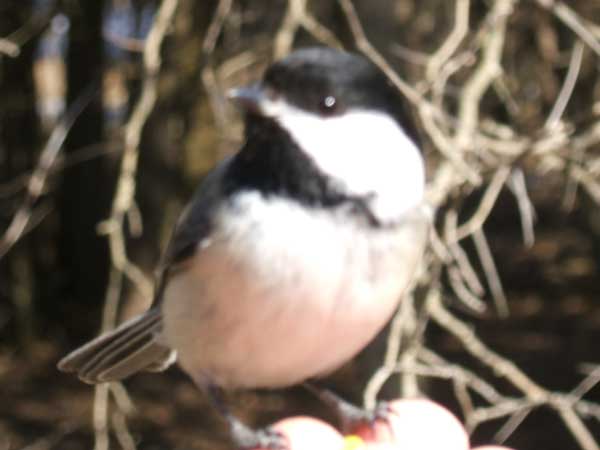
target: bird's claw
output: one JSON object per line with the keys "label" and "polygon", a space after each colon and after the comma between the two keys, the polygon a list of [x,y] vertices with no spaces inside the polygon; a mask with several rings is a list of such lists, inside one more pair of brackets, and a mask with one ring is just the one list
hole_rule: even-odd
{"label": "bird's claw", "polygon": [[289,450],[290,447],[287,438],[281,433],[269,427],[256,430],[248,427],[240,422],[235,422],[231,428],[231,436],[236,446],[240,450],[268,449],[271,450]]}

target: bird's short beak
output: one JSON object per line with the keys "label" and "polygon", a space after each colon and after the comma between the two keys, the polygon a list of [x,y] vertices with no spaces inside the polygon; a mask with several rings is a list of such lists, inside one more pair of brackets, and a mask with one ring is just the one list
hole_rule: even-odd
{"label": "bird's short beak", "polygon": [[227,93],[227,98],[231,100],[239,106],[244,111],[262,115],[266,115],[270,101],[266,95],[263,87],[259,84],[256,84],[248,86],[230,89]]}

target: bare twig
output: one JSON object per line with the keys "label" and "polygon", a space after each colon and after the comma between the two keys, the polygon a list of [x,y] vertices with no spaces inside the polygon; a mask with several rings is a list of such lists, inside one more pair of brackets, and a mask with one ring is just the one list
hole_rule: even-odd
{"label": "bare twig", "polygon": [[[101,142],[73,150],[73,151],[56,160],[50,169],[48,175],[54,175],[60,171],[91,160],[104,156],[116,153],[120,150],[121,146],[114,142]],[[16,176],[11,180],[0,184],[0,198],[15,195],[27,187],[28,182],[36,169]]]}
{"label": "bare twig", "polygon": [[515,0],[495,0],[489,14],[493,23],[492,29],[484,38],[482,61],[476,69],[472,76],[465,84],[459,102],[458,123],[457,132],[454,140],[457,147],[463,151],[471,148],[470,144],[476,130],[479,119],[479,104],[484,94],[494,80],[501,72],[501,59],[508,17],[512,12]]}
{"label": "bare twig", "polygon": [[[106,383],[95,386],[93,416],[95,443],[94,450],[108,450],[109,440],[109,401],[110,385]],[[118,306],[122,288],[123,277],[123,273],[113,266],[111,267],[108,286],[105,297],[102,316],[102,325],[101,329],[103,332],[112,329],[117,320]]]}
{"label": "bare twig", "polygon": [[509,314],[509,308],[505,293],[488,243],[484,233],[481,228],[473,233],[472,237],[488,283],[493,298],[495,303],[498,314],[501,318],[506,318]]}
{"label": "bare twig", "polygon": [[537,3],[544,8],[549,10],[570,29],[598,55],[600,56],[600,41],[595,37],[593,33],[585,23],[583,19],[578,15],[568,6],[564,2],[556,0],[537,0]]}
{"label": "bare twig", "polygon": [[585,378],[577,387],[573,389],[572,394],[574,396],[577,398],[581,398],[597,385],[600,383],[600,366],[595,366],[588,374]]}
{"label": "bare twig", "polygon": [[118,442],[123,450],[135,450],[136,448],[135,440],[133,438],[128,428],[127,423],[126,417],[121,411],[117,410],[113,412],[111,421],[114,432]]}
{"label": "bare twig", "polygon": [[144,48],[144,41],[145,40],[126,36],[116,33],[112,32],[108,29],[102,29],[102,35],[104,39],[112,44],[116,47],[130,52],[135,52],[139,53],[143,52]]}
{"label": "bare twig", "polygon": [[15,58],[20,55],[20,48],[17,44],[10,40],[4,38],[0,38],[0,53],[10,57]]}
{"label": "bare twig", "polygon": [[94,96],[96,92],[95,88],[90,88],[81,94],[54,128],[45,146],[42,150],[35,169],[28,182],[26,196],[0,240],[0,259],[4,256],[22,236],[31,220],[33,206],[44,190],[48,176],[59,155],[65,140],[75,121]]}
{"label": "bare twig", "polygon": [[342,48],[342,44],[331,30],[316,20],[316,18],[311,14],[307,12],[302,19],[302,24],[305,30],[310,33],[313,37],[323,44],[331,47],[338,48]]}
{"label": "bare twig", "polygon": [[534,207],[527,193],[527,188],[523,171],[519,168],[513,170],[508,181],[508,186],[517,200],[521,221],[521,226],[524,244],[528,247],[534,246],[535,238],[534,226],[535,216],[535,212]]}
{"label": "bare twig", "polygon": [[[451,364],[430,349],[423,347],[419,353],[419,360],[425,363],[429,369],[429,376],[436,376],[442,378],[455,379],[459,380],[491,404],[497,404],[513,400],[502,395],[495,387],[473,372],[458,364]],[[440,295],[433,295],[431,301],[438,301]],[[398,366],[398,371],[402,368]]]}
{"label": "bare twig", "polygon": [[367,57],[383,71],[398,88],[412,103],[419,104],[423,100],[420,94],[406,82],[400,78],[396,72],[392,69],[385,59],[371,44],[367,38],[353,4],[351,0],[338,0],[349,26],[357,46]]}
{"label": "bare twig", "polygon": [[515,412],[510,416],[508,421],[502,426],[494,436],[494,442],[500,443],[500,444],[505,442],[523,422],[531,412],[531,409],[525,408]]}
{"label": "bare twig", "polygon": [[444,225],[444,236],[449,250],[460,271],[460,275],[467,284],[470,290],[477,296],[482,296],[484,293],[484,288],[470,262],[466,253],[459,244],[459,240],[457,234],[457,224],[458,216],[456,210],[450,210],[446,213]]}
{"label": "bare twig", "polygon": [[493,416],[500,417],[513,414],[521,410],[546,404],[553,407],[557,412],[583,450],[596,450],[600,448],[587,428],[577,414],[572,396],[570,395],[551,393],[532,380],[511,361],[499,355],[484,344],[470,327],[454,316],[442,305],[441,301],[438,299],[429,303],[429,311],[433,320],[458,339],[466,350],[489,368],[493,370],[496,375],[504,378],[523,393],[527,401],[521,405],[515,404],[507,408],[508,403],[501,403],[495,406],[497,413],[491,413],[490,409],[484,416],[486,421]]}
{"label": "bare twig", "polygon": [[417,65],[425,66],[429,60],[429,56],[425,53],[415,50],[408,48],[397,43],[391,43],[390,46],[390,52],[399,58],[403,60],[411,63]]}
{"label": "bare twig", "polygon": [[402,333],[409,307],[412,308],[412,299],[407,299],[411,305],[406,305],[402,302],[392,321],[388,337],[385,356],[383,363],[370,378],[363,392],[363,403],[365,408],[371,409],[376,405],[377,395],[385,383],[394,372],[400,352],[400,347],[403,333]]}
{"label": "bare twig", "polygon": [[275,37],[274,48],[274,57],[278,59],[288,54],[292,47],[294,38],[302,23],[302,18],[306,12],[306,0],[288,0],[286,13],[284,17],[281,25]]}
{"label": "bare twig", "polygon": [[456,236],[459,241],[470,235],[483,226],[493,207],[503,186],[507,180],[510,174],[510,167],[501,167],[497,169],[484,194],[477,210],[468,221],[459,226],[456,232]]}
{"label": "bare twig", "polygon": [[332,47],[341,48],[341,44],[335,35],[323,25],[317,21],[311,13],[307,9],[307,0],[288,0],[287,10],[280,27],[275,37],[274,48],[274,55],[275,59],[281,58],[290,52],[295,37],[300,28],[303,28],[319,41]]}
{"label": "bare twig", "polygon": [[226,111],[225,99],[219,86],[215,67],[212,56],[218,38],[221,34],[227,18],[233,5],[233,0],[220,0],[214,13],[203,41],[202,49],[206,62],[201,72],[201,79],[208,95],[209,104],[211,108],[216,125],[221,134],[225,134],[228,122]]}
{"label": "bare twig", "polygon": [[[112,264],[111,273],[104,306],[102,327],[104,331],[113,328],[116,322],[123,276],[132,281],[143,296],[149,299],[152,295],[152,284],[138,267],[128,259],[125,244],[124,227],[126,217],[135,205],[135,180],[139,155],[139,146],[143,127],[153,108],[157,97],[157,84],[161,61],[160,48],[178,4],[178,0],[163,0],[146,40],[144,48],[144,78],[140,97],[125,128],[125,140],[119,178],[110,217],[99,225],[99,231],[108,236]],[[96,385],[94,405],[95,450],[107,450],[109,443],[109,384]],[[135,448],[128,436],[122,418],[118,415],[113,417],[113,424],[119,440],[127,449]]]}
{"label": "bare twig", "polygon": [[546,129],[551,130],[557,126],[572,95],[580,71],[583,54],[584,46],[582,42],[579,40],[574,44],[568,71],[564,81],[563,85],[555,103],[546,121],[545,126]]}
{"label": "bare twig", "polygon": [[233,0],[220,0],[207,30],[203,43],[203,51],[205,55],[210,55],[214,50],[218,38],[222,31],[224,25],[233,5]]}
{"label": "bare twig", "polygon": [[451,57],[456,51],[467,34],[469,30],[469,20],[470,0],[455,0],[454,21],[454,26],[451,32],[445,39],[443,43],[429,59],[426,69],[426,78],[431,81],[436,80],[442,67]]}
{"label": "bare twig", "polygon": [[431,302],[429,311],[433,320],[453,335],[458,338],[468,352],[477,357],[480,361],[493,370],[497,376],[509,378],[512,384],[534,401],[541,402],[547,400],[547,392],[528,377],[513,363],[503,358],[482,343],[471,328],[455,317],[442,305],[441,301]]}
{"label": "bare twig", "polygon": [[93,412],[94,440],[94,450],[108,450],[109,446],[108,410],[108,402],[109,398],[108,394],[109,390],[109,385],[106,383],[95,386],[94,405]]}
{"label": "bare twig", "polygon": [[141,94],[128,122],[125,127],[124,148],[119,178],[110,217],[99,225],[99,231],[108,236],[112,264],[129,279],[145,298],[151,298],[153,289],[152,284],[140,269],[128,259],[125,244],[123,229],[126,215],[133,205],[136,185],[135,179],[139,155],[139,145],[141,138],[142,129],[156,102],[158,74],[161,65],[160,48],[178,4],[178,0],[163,0],[151,29],[147,37],[144,48],[144,75]]}

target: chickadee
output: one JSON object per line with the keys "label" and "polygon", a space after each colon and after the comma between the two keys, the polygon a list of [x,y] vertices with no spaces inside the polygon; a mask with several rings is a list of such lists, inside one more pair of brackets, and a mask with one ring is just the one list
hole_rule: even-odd
{"label": "chickadee", "polygon": [[424,166],[416,133],[399,94],[380,71],[362,56],[322,47],[297,50],[268,68],[260,84],[231,91],[230,96],[245,111],[245,143],[238,153],[222,162],[208,174],[178,221],[163,260],[163,268],[153,306],[148,311],[84,345],[59,361],[60,370],[76,373],[86,383],[120,380],[140,370],[162,370],[177,359],[184,371],[201,387],[229,422],[235,441],[248,447],[263,442],[229,413],[219,398],[222,388],[281,388],[332,373],[363,349],[387,323],[410,283],[424,249],[430,219],[423,204]]}

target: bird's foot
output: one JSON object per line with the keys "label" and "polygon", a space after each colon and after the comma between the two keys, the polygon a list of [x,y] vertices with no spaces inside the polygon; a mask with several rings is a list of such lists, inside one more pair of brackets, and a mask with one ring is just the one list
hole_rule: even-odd
{"label": "bird's foot", "polygon": [[228,416],[227,419],[230,429],[230,435],[237,449],[242,450],[262,449],[277,450],[289,450],[289,444],[284,435],[270,428],[258,429],[252,429],[233,416]]}
{"label": "bird's foot", "polygon": [[368,410],[364,409],[342,400],[342,402],[337,406],[342,430],[347,434],[352,434],[362,427],[367,427],[372,430],[373,430],[377,422],[389,423],[389,417],[392,412],[388,402],[378,402],[373,410]]}
{"label": "bird's foot", "polygon": [[390,407],[388,402],[378,402],[376,406],[373,410],[367,410],[350,403],[328,389],[319,388],[307,383],[306,387],[318,397],[319,399],[333,410],[339,419],[341,428],[344,434],[354,434],[357,430],[366,426],[373,431],[376,422],[382,422],[388,425],[390,414],[395,414]]}
{"label": "bird's foot", "polygon": [[250,428],[232,414],[227,407],[222,389],[215,385],[210,384],[198,383],[207,392],[209,401],[228,423],[230,436],[237,449],[242,450],[264,449],[275,450],[288,450],[290,446],[285,436],[275,430],[270,428],[258,429],[258,430]]}

